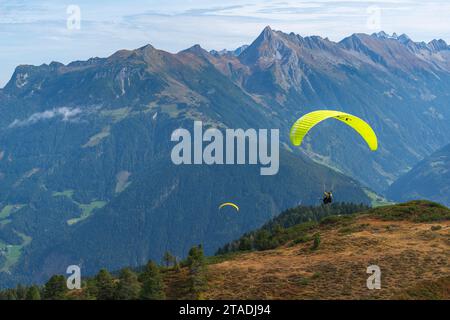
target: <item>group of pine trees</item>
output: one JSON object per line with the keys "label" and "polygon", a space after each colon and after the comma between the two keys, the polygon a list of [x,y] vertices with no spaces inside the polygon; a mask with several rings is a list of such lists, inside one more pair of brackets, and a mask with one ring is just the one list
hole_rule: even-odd
{"label": "group of pine trees", "polygon": [[150,260],[141,271],[134,271],[129,268],[122,269],[117,275],[112,275],[107,269],[101,269],[95,276],[82,281],[82,288],[78,290],[69,290],[67,286],[67,279],[62,275],[54,275],[42,286],[33,285],[28,287],[19,285],[15,288],[0,291],[0,300],[63,300],[72,299],[95,300],[166,300],[166,290],[165,275],[171,272],[180,272],[184,267],[187,271],[185,299],[201,299],[207,287],[207,266],[202,246],[195,246],[190,250],[186,259],[180,262],[168,252],[164,253],[163,261],[164,265],[160,266]]}

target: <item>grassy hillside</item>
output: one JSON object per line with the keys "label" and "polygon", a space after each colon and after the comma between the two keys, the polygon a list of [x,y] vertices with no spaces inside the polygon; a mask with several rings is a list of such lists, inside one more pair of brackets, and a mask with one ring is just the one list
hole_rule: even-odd
{"label": "grassy hillside", "polygon": [[[127,269],[111,274],[102,269],[94,278],[84,279],[82,290],[66,291],[64,277],[53,276],[44,287],[18,288],[0,292],[0,299],[25,299],[29,296],[38,296],[47,299],[279,299],[450,299],[450,232],[450,209],[435,203],[424,201],[414,201],[407,203],[370,209],[362,205],[340,204],[324,207],[299,207],[287,210],[259,229],[248,233],[220,250],[221,254],[204,258],[202,247],[193,246],[185,260],[179,261],[168,253],[164,258],[164,266],[158,266],[152,262],[133,271]],[[366,271],[369,265],[378,265],[381,270],[381,290],[369,290],[365,284],[369,275]]]}
{"label": "grassy hillside", "polygon": [[[326,217],[319,223],[303,223],[270,233],[274,238],[284,239],[283,244],[272,250],[235,252],[227,255],[213,257],[209,266],[209,287],[204,297],[211,299],[417,299],[450,299],[450,287],[448,279],[450,275],[450,245],[449,228],[450,210],[435,203],[423,201],[415,201],[408,203],[372,209],[358,214]],[[368,290],[366,286],[367,275],[366,268],[373,264],[379,265],[382,273],[381,290]],[[176,276],[170,274],[169,288],[180,282],[181,273]],[[170,289],[169,293],[177,291]]]}
{"label": "grassy hillside", "polygon": [[341,203],[336,203],[328,206],[300,206],[286,210],[257,230],[245,234],[239,239],[227,244],[216,252],[220,255],[237,251],[256,250],[263,251],[261,250],[273,249],[281,245],[293,240],[297,243],[309,241],[310,237],[308,237],[307,232],[314,229],[317,225],[319,221],[328,221],[325,219],[333,219],[337,216],[350,215],[370,209],[366,205],[360,204],[360,205]]}

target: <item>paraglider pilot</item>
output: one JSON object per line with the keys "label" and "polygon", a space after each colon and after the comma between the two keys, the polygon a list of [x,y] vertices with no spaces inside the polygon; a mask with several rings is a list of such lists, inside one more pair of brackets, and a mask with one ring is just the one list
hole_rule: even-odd
{"label": "paraglider pilot", "polygon": [[323,199],[323,204],[328,204],[332,203],[333,199],[333,196],[331,191],[327,192],[324,192]]}

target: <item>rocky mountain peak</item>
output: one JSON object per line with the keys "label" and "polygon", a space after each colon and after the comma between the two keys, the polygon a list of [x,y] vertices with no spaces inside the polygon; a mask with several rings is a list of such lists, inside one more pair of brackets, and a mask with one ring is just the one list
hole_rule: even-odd
{"label": "rocky mountain peak", "polygon": [[279,60],[293,52],[289,44],[290,42],[284,33],[272,30],[268,25],[256,39],[253,43],[240,54],[239,58],[243,63],[248,65],[257,64],[261,64],[267,65]]}
{"label": "rocky mountain peak", "polygon": [[428,43],[428,47],[433,51],[436,51],[449,50],[449,46],[448,45],[444,40],[440,39],[438,40],[434,39]]}
{"label": "rocky mountain peak", "polygon": [[272,37],[274,33],[274,32],[271,28],[270,26],[266,26],[263,30],[261,34],[260,33],[260,37],[261,37],[266,40],[270,40]]}

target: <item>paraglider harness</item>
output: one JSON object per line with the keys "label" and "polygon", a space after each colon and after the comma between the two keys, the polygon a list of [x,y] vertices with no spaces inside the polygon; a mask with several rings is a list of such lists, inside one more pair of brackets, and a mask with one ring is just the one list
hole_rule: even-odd
{"label": "paraglider harness", "polygon": [[323,203],[324,205],[332,203],[333,199],[333,196],[331,191],[329,192],[324,192],[323,199]]}

